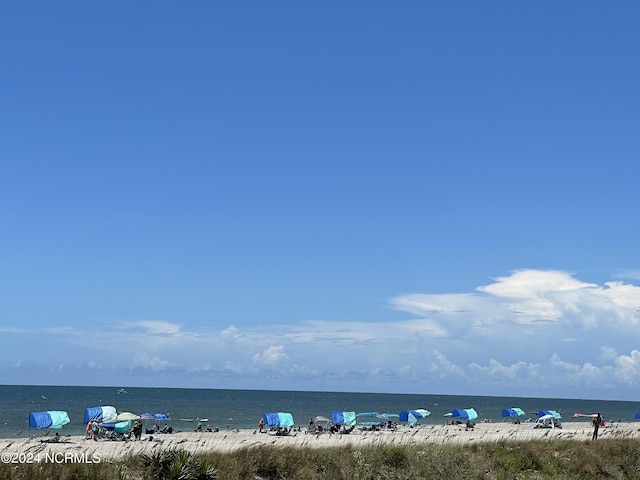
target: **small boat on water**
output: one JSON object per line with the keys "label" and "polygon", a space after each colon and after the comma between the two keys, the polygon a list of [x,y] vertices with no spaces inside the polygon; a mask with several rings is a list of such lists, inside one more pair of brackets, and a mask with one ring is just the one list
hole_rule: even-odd
{"label": "small boat on water", "polygon": [[207,418],[180,418],[179,420],[183,422],[207,422],[210,420]]}
{"label": "small boat on water", "polygon": [[117,392],[117,394],[124,394],[128,393],[124,388],[120,388]]}

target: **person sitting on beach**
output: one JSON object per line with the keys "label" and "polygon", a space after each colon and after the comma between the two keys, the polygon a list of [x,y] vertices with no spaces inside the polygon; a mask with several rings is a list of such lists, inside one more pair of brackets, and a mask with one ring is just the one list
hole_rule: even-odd
{"label": "person sitting on beach", "polygon": [[206,432],[212,432],[212,429],[210,425],[207,425],[205,429]]}

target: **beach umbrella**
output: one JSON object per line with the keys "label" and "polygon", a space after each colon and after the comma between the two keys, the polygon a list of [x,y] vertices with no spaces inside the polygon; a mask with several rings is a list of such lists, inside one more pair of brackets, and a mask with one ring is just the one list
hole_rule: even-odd
{"label": "beach umbrella", "polygon": [[371,426],[380,424],[379,419],[379,412],[362,412],[356,414],[358,421],[361,425]]}
{"label": "beach umbrella", "polygon": [[279,412],[275,413],[266,413],[263,415],[264,423],[271,427],[290,427],[294,425],[293,417],[291,413],[283,412]]}
{"label": "beach umbrella", "polygon": [[46,428],[59,429],[70,422],[69,416],[66,411],[46,411],[42,412],[31,412],[29,415],[29,428],[41,429]]}
{"label": "beach umbrella", "polygon": [[540,416],[536,423],[536,425],[550,425],[550,428],[554,429],[555,427],[555,420],[558,418],[551,414],[546,414]]}
{"label": "beach umbrella", "polygon": [[551,415],[557,419],[562,419],[561,414],[554,410],[541,410],[536,414],[540,417],[547,415]]}
{"label": "beach umbrella", "polygon": [[515,417],[527,415],[526,414],[522,409],[514,407],[515,408],[506,408],[502,410],[502,416],[505,417]]}
{"label": "beach umbrella", "polygon": [[383,413],[381,414],[379,414],[378,417],[379,418],[384,420],[397,419],[399,418],[399,414],[395,414]]}
{"label": "beach umbrella", "polygon": [[137,420],[141,418],[141,417],[130,412],[122,412],[117,415],[116,420],[117,422],[133,420]]}
{"label": "beach umbrella", "polygon": [[425,409],[417,409],[413,410],[408,410],[402,411],[399,415],[399,422],[406,422],[413,426],[417,424],[418,420],[425,418],[431,414],[431,412]]}
{"label": "beach umbrella", "polygon": [[113,431],[116,433],[120,433],[122,434],[126,433],[130,430],[132,424],[130,419],[126,421],[119,422],[101,423],[101,427],[106,430]]}
{"label": "beach umbrella", "polygon": [[145,429],[146,429],[148,421],[149,420],[155,420],[155,417],[151,414],[147,412],[140,415],[140,419],[145,420]]}
{"label": "beach umbrella", "polygon": [[459,409],[453,410],[452,415],[453,417],[457,417],[463,420],[467,420],[471,421],[477,419],[478,415],[474,408],[469,408],[467,409]]}
{"label": "beach umbrella", "polygon": [[640,412],[639,412],[635,414],[635,419],[640,419]]}
{"label": "beach umbrella", "polygon": [[331,420],[323,416],[319,415],[315,417],[314,418],[314,422],[327,422],[327,423],[331,422]]}
{"label": "beach umbrella", "polygon": [[153,415],[153,418],[156,420],[170,420],[171,418],[168,414],[162,413],[157,413]]}
{"label": "beach umbrella", "polygon": [[356,425],[356,413],[351,411],[332,411],[332,422],[336,425],[352,426]]}
{"label": "beach umbrella", "polygon": [[84,420],[84,424],[88,424],[90,421],[94,421],[109,423],[115,423],[117,416],[116,408],[112,406],[99,406],[97,407],[90,407],[85,410]]}

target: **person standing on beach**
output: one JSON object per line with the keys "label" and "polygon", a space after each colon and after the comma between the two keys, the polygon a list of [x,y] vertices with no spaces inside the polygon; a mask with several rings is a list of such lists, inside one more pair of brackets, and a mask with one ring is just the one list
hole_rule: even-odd
{"label": "person standing on beach", "polygon": [[600,412],[598,412],[597,416],[593,418],[593,422],[594,430],[592,436],[592,440],[596,440],[598,437],[598,432],[600,425],[602,421],[602,417]]}

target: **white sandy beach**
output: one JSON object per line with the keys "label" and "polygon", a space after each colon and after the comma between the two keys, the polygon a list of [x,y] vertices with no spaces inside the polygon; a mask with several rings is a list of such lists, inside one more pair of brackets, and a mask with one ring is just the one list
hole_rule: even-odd
{"label": "white sandy beach", "polygon": [[[395,431],[362,432],[357,430],[349,434],[310,434],[303,431],[284,436],[277,436],[272,433],[256,433],[252,430],[234,430],[211,433],[182,432],[171,434],[144,435],[141,441],[86,440],[83,436],[62,437],[59,443],[46,442],[48,437],[17,438],[0,440],[0,450],[3,463],[22,463],[32,460],[69,458],[100,461],[168,449],[183,449],[194,453],[219,452],[230,452],[240,449],[266,445],[276,447],[339,447],[349,445],[356,448],[375,445],[440,444],[469,444],[475,442],[526,441],[538,439],[568,439],[580,441],[591,441],[592,429],[590,423],[567,423],[560,429],[534,429],[532,424],[479,423],[472,429],[466,429],[462,426],[452,425],[425,425],[412,428],[401,426]],[[640,438],[640,428],[635,424],[628,423],[599,429],[599,441],[611,438]]]}

